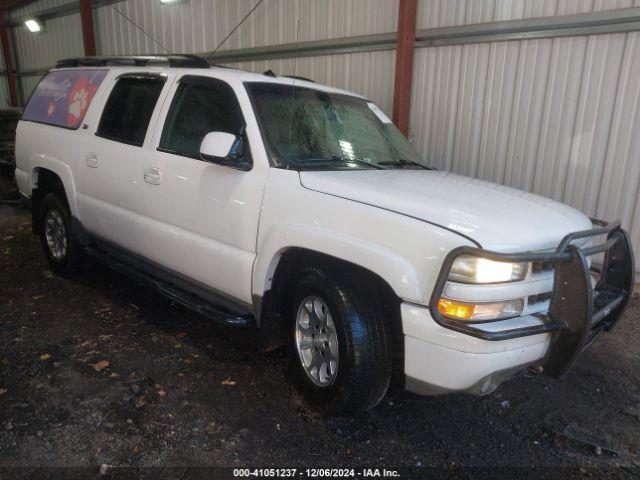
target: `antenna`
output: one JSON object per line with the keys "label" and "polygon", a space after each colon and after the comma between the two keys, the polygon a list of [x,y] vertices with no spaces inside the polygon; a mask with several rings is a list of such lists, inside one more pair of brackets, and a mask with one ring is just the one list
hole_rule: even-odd
{"label": "antenna", "polygon": [[[297,53],[299,37],[300,22],[300,18],[298,16],[297,23],[296,35],[295,50],[294,65],[292,79],[291,109],[290,125],[289,128],[288,143],[289,151],[291,151],[291,139],[293,124],[294,111],[294,107],[295,83],[297,78],[296,73],[298,57],[297,58]],[[287,166],[288,169],[288,163]]]}
{"label": "antenna", "polygon": [[218,50],[244,22],[257,8],[264,0],[259,0],[255,5],[241,20],[229,33],[207,57],[209,60]]}
{"label": "antenna", "polygon": [[126,15],[117,8],[115,6],[113,3],[110,3],[111,8],[115,10],[115,11],[129,22],[146,36],[152,40],[155,44],[159,46],[167,53],[171,53],[165,46],[148,33],[141,27],[132,20]]}

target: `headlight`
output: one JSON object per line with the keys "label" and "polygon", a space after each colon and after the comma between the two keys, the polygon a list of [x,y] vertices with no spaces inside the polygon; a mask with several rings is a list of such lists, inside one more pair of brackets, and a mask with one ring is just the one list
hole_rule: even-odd
{"label": "headlight", "polygon": [[461,255],[454,260],[449,276],[449,280],[457,282],[483,284],[509,282],[523,280],[527,272],[528,263],[520,263],[500,262],[470,255]]}
{"label": "headlight", "polygon": [[519,299],[488,303],[468,303],[442,298],[438,301],[438,311],[444,316],[458,320],[477,322],[497,320],[509,318],[521,315],[524,305],[523,299]]}

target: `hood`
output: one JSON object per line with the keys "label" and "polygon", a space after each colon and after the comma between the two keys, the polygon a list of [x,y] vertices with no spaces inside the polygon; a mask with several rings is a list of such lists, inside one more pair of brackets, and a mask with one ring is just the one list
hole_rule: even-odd
{"label": "hood", "polygon": [[486,249],[507,252],[527,251],[554,248],[566,233],[593,228],[590,219],[580,212],[563,204],[530,193],[484,181],[441,171],[395,170],[301,171],[300,176],[302,185],[309,189],[382,208],[438,225],[472,239]]}

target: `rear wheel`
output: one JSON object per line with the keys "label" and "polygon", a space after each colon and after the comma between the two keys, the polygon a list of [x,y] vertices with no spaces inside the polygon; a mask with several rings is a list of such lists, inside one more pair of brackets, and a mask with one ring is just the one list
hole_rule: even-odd
{"label": "rear wheel", "polygon": [[42,200],[38,214],[41,243],[46,257],[52,269],[60,275],[66,275],[78,269],[82,263],[82,256],[81,247],[77,242],[72,228],[71,215],[67,203],[55,193],[47,193]]}
{"label": "rear wheel", "polygon": [[391,376],[391,355],[382,307],[379,303],[380,296],[370,287],[362,276],[342,273],[329,267],[311,266],[303,270],[296,284],[288,314],[291,320],[290,337],[291,363],[295,383],[314,407],[324,413],[334,414],[347,413],[371,409],[382,400],[388,388]]}

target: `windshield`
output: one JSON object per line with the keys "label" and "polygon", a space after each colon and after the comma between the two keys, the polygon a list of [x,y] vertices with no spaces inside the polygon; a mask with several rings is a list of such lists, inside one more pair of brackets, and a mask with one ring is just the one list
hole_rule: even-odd
{"label": "windshield", "polygon": [[377,106],[366,100],[346,95],[328,93],[312,89],[271,83],[248,83],[247,87],[252,95],[257,116],[261,126],[265,142],[276,166],[300,169],[428,168],[409,142]]}

